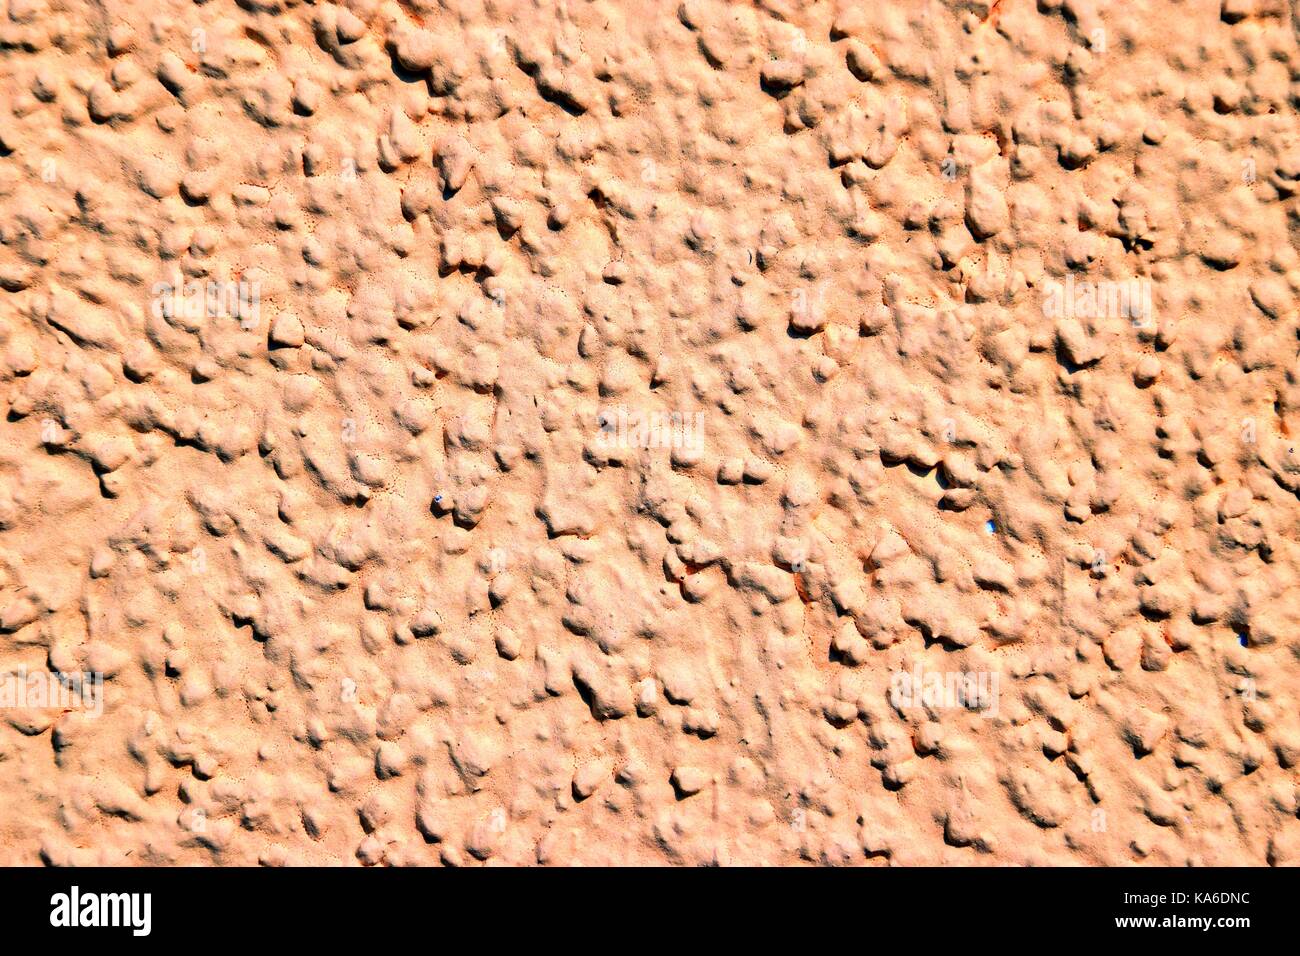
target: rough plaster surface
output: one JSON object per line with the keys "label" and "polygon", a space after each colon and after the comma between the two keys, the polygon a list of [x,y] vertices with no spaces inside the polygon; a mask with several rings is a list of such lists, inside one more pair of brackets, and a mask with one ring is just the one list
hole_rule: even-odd
{"label": "rough plaster surface", "polygon": [[[61,864],[1283,864],[1300,860],[1296,765],[1300,762],[1297,313],[1300,158],[1296,5],[1279,0],[815,2],[391,2],[3,0],[0,10],[0,672],[104,675],[100,710],[15,698],[0,711],[0,863]],[[903,673],[983,680],[978,701],[893,696]],[[1115,288],[1149,294],[1151,309],[1115,308]],[[221,291],[256,288],[256,301],[226,309]]]}

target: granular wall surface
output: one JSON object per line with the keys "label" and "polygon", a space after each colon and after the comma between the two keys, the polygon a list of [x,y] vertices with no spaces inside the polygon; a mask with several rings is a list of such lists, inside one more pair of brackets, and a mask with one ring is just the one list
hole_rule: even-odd
{"label": "granular wall surface", "polygon": [[0,0],[0,863],[15,865],[1057,864],[1279,865],[1299,862],[1300,428],[1296,291],[1300,288],[1300,9],[1294,0],[900,0],[896,2],[209,0]]}

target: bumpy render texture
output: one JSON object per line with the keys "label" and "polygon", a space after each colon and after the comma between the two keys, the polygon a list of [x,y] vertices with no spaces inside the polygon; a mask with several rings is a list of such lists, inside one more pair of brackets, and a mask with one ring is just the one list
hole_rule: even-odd
{"label": "bumpy render texture", "polygon": [[[1300,862],[1300,578],[1297,334],[1300,57],[1295,0],[914,0],[879,2],[563,0],[244,0],[0,1],[0,675],[0,862],[11,864],[1283,864]],[[99,706],[36,695],[84,673],[104,677]]]}

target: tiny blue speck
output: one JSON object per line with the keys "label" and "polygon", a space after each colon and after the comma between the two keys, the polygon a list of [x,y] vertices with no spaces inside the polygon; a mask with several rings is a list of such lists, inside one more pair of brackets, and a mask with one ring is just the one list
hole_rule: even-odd
{"label": "tiny blue speck", "polygon": [[988,534],[995,534],[997,530],[996,523],[992,520],[986,521],[984,526],[985,530]]}
{"label": "tiny blue speck", "polygon": [[433,499],[435,503],[440,503],[443,498],[443,494],[436,494]]}
{"label": "tiny blue speck", "polygon": [[1248,647],[1248,637],[1244,634],[1239,634],[1239,640],[1241,647]]}

